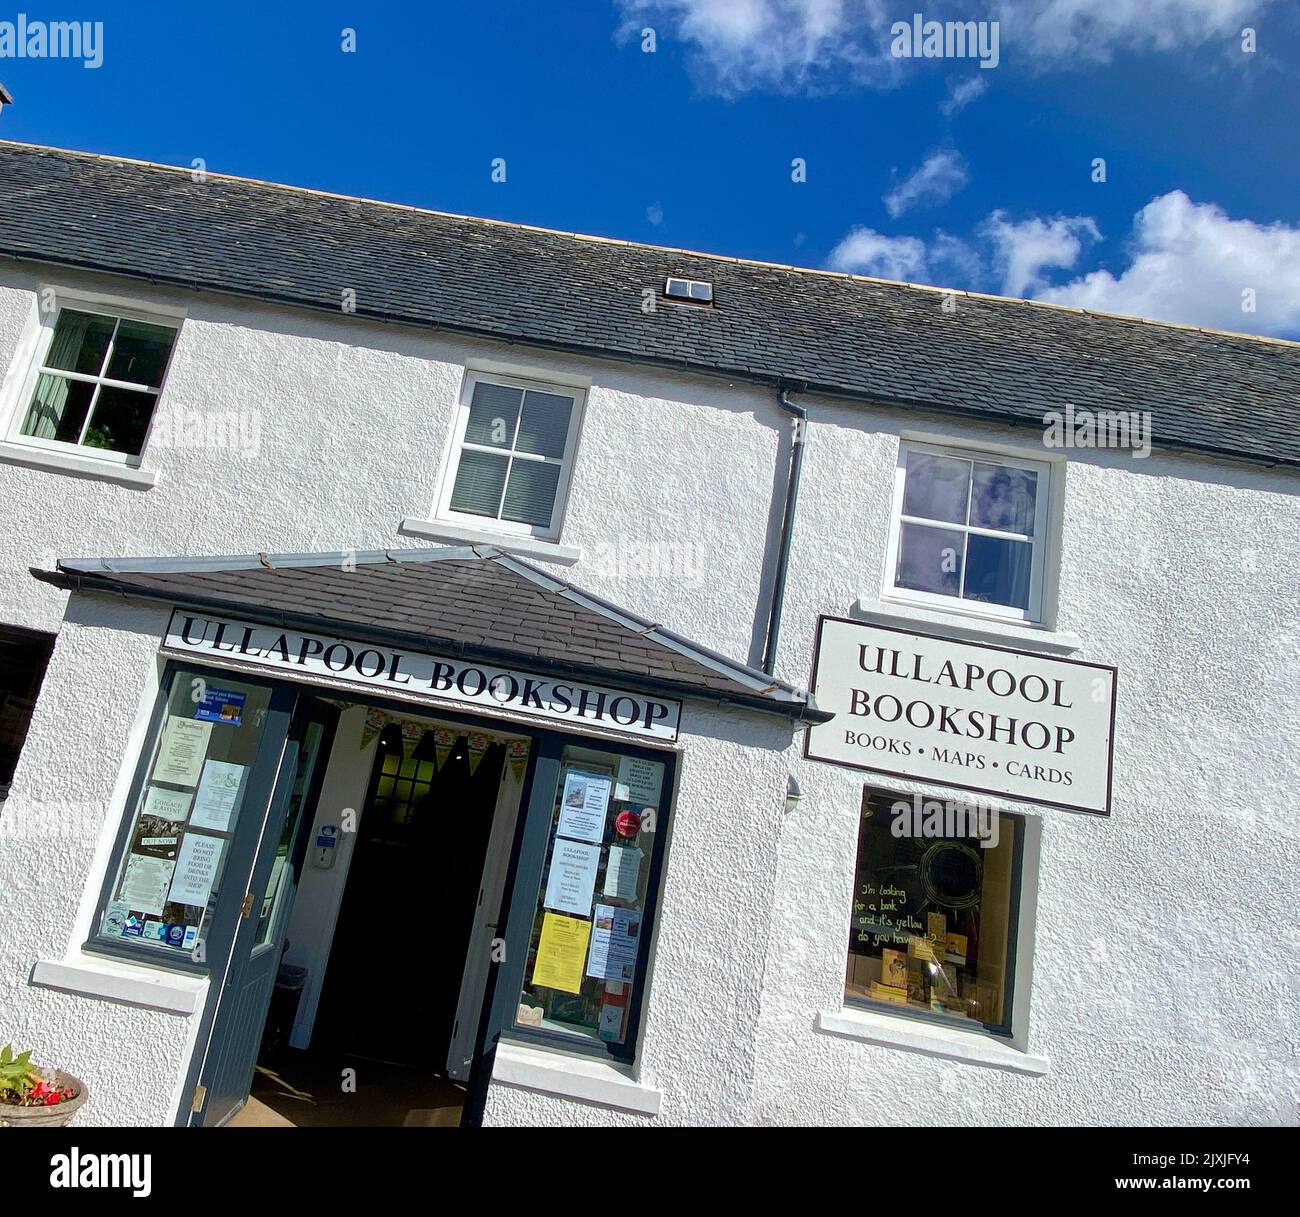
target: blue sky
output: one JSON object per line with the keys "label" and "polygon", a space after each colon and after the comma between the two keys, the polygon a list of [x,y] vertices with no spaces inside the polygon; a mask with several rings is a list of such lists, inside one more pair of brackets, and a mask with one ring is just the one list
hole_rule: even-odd
{"label": "blue sky", "polygon": [[[0,78],[17,102],[0,114],[0,137],[186,165],[201,156],[209,169],[428,207],[708,251],[1036,297],[1230,329],[1300,337],[1300,11],[1293,0],[946,0],[887,5],[881,0],[597,0],[568,4],[511,3],[203,5],[149,3],[0,8],[0,21],[86,19],[103,21],[103,64],[0,57]],[[984,70],[975,59],[894,57],[890,25],[918,10],[928,19],[998,20],[999,64]],[[958,87],[979,91],[957,109],[949,101]],[[356,52],[342,51],[343,29],[356,29]],[[794,157],[806,162],[807,181],[791,181]],[[506,181],[492,182],[492,161],[505,158]],[[1096,157],[1106,160],[1106,181],[1091,180]],[[1243,50],[1242,27],[1255,30],[1255,51]],[[642,50],[645,28],[654,29],[654,52]]]}

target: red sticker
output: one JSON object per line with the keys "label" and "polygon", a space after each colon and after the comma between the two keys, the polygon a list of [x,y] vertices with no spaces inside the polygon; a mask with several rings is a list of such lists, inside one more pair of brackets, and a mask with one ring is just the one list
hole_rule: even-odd
{"label": "red sticker", "polygon": [[614,827],[617,833],[623,837],[634,838],[640,830],[641,818],[635,813],[625,809],[616,816]]}

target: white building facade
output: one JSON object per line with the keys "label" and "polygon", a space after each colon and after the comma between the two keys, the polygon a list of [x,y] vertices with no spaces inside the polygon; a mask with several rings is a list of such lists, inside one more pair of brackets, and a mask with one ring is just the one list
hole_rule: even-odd
{"label": "white building facade", "polygon": [[[353,309],[257,298],[244,283],[93,267],[53,217],[48,251],[1,231],[0,302],[0,607],[12,781],[0,810],[0,865],[11,905],[0,925],[0,1037],[87,1080],[86,1124],[203,1123],[232,1027],[232,972],[267,950],[307,974],[287,1035],[294,1049],[316,1050],[335,976],[383,977],[395,1012],[421,974],[441,978],[450,1037],[426,1048],[439,1072],[460,1051],[471,1119],[488,1124],[952,1124],[1293,1123],[1300,1108],[1295,955],[1298,639],[1300,501],[1295,423],[1268,404],[1300,388],[1300,346],[1107,319],[1119,384],[1167,378],[1160,353],[1199,343],[1203,392],[1170,438],[1157,411],[1149,447],[1050,446],[1042,408],[1000,411],[931,381],[916,399],[830,391],[793,366],[786,380],[706,365],[686,338],[676,365],[590,344],[367,316],[363,289]],[[391,654],[475,659],[521,681],[559,671],[546,648],[465,645],[396,600],[336,612],[332,579],[374,575],[389,554],[419,578],[507,579],[625,633],[572,671],[630,707],[622,720],[548,718],[540,704],[488,705],[450,687],[419,696],[373,683]],[[405,838],[401,873],[428,905],[388,938],[346,887],[367,815],[439,732],[501,774],[479,838]],[[744,309],[722,289],[732,261],[646,250],[662,265],[649,317]],[[287,675],[210,645],[216,621],[375,654],[346,673],[314,658]],[[181,870],[203,877],[186,837],[224,842],[224,865],[294,883],[247,890],[261,918],[238,917],[243,890],[210,872],[183,940],[165,941]],[[927,852],[958,834],[900,836],[888,819],[915,797],[994,815],[1001,839]],[[286,689],[330,703],[330,740],[293,796],[274,729],[297,741]],[[1091,349],[1094,318],[1042,306],[958,297],[951,323],[988,308],[1025,327],[1024,362],[1048,358],[1032,332],[1047,323]],[[70,173],[111,210],[105,176],[184,173],[7,145],[3,154],[34,176]],[[1201,445],[1192,433],[1220,372],[1267,360],[1259,414],[1231,407]],[[772,678],[762,673],[795,433],[803,446]],[[992,669],[1020,690],[1016,725],[980,731],[972,683],[1001,698]],[[565,808],[579,778],[609,817],[586,837]],[[221,732],[251,730],[262,689],[267,713],[248,754],[212,752]],[[677,302],[666,288],[672,274],[714,283],[713,299]],[[189,717],[178,691],[195,672],[221,686]],[[789,271],[800,292],[846,289],[847,277]],[[944,313],[941,293],[895,286],[915,310]],[[242,757],[233,808],[207,786]],[[437,890],[469,882],[479,899],[442,909]],[[628,247],[564,237],[595,263]],[[301,613],[283,607],[277,571],[305,594]],[[949,692],[909,703],[896,682],[944,688]],[[188,761],[170,719],[202,735]],[[143,832],[149,815],[179,824],[175,838]],[[1143,414],[1150,403],[1119,391],[1110,405]],[[270,201],[308,193],[242,185]],[[680,675],[654,676],[669,650]]]}

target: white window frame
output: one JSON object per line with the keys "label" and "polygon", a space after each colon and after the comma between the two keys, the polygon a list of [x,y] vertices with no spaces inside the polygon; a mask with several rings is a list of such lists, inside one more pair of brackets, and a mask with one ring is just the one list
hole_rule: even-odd
{"label": "white window frame", "polygon": [[[1049,552],[1054,542],[1050,528],[1054,488],[1052,463],[996,450],[902,439],[899,444],[882,594],[882,600],[951,611],[974,617],[1042,625],[1048,600],[1045,591],[1050,569]],[[1026,609],[901,587],[896,582],[898,552],[902,523],[915,523],[932,527],[946,527],[956,532],[1031,541],[1032,549],[1029,597]],[[1038,478],[1035,500],[1034,536],[915,517],[903,515],[907,455],[912,451],[1035,472]],[[964,584],[966,564],[963,556],[962,575]]]}
{"label": "white window frame", "polygon": [[[95,461],[138,468],[142,464],[180,338],[183,314],[153,311],[113,297],[86,295],[43,287],[40,291],[41,300],[54,291],[54,306],[41,312],[33,349],[8,410],[8,421],[3,435],[6,442],[61,455],[71,454]],[[24,434],[22,430],[40,375],[47,373],[67,379],[95,384],[97,388],[82,427],[83,439],[92,419],[100,385],[153,395],[154,405],[139,455]],[[175,335],[158,388],[95,375],[46,368],[45,363],[60,317],[65,309],[114,318],[115,327],[101,367],[106,368],[111,360],[118,326],[123,319],[172,329]]]}
{"label": "white window frame", "polygon": [[[444,465],[435,513],[437,519],[516,536],[526,536],[548,541],[557,541],[561,535],[573,470],[580,425],[585,407],[586,390],[575,385],[529,379],[522,377],[469,370],[464,377],[451,441]],[[466,450],[488,452],[502,455],[507,449],[465,442],[465,437],[474,390],[480,382],[526,391],[531,390],[571,398],[573,403],[563,454],[559,459],[516,453],[512,446],[517,432],[508,451],[512,461],[517,458],[561,466],[550,526],[533,525],[452,510],[451,501],[462,452]]]}

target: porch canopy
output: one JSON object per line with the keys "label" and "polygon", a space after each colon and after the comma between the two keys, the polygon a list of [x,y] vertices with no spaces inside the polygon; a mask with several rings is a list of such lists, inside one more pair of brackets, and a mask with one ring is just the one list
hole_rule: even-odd
{"label": "porch canopy", "polygon": [[287,629],[346,635],[381,644],[440,653],[486,663],[501,662],[552,675],[614,682],[639,691],[732,704],[805,722],[826,722],[833,716],[817,709],[809,693],[713,651],[492,547],[460,547],[253,556],[176,558],[62,559],[53,572],[31,567],[33,577],[71,591],[118,593]]}

